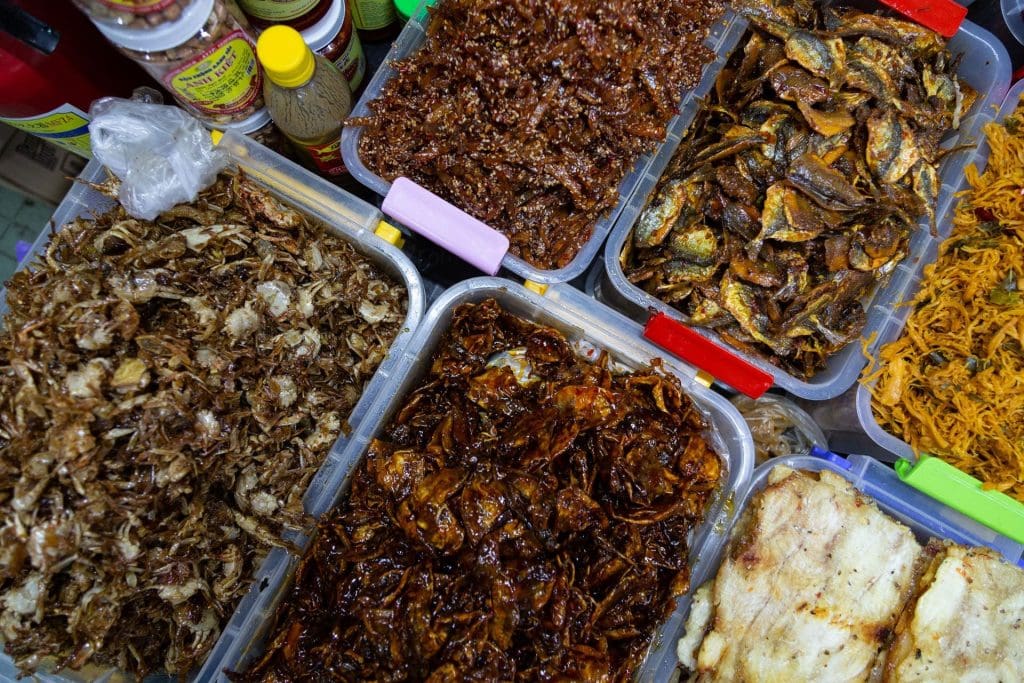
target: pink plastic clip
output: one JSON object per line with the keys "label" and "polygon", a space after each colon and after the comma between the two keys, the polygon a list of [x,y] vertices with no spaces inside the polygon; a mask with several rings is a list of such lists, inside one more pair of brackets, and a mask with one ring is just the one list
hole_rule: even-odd
{"label": "pink plastic clip", "polygon": [[507,237],[410,180],[403,177],[395,180],[382,205],[382,211],[434,243],[490,275],[496,274],[509,247],[509,241]]}

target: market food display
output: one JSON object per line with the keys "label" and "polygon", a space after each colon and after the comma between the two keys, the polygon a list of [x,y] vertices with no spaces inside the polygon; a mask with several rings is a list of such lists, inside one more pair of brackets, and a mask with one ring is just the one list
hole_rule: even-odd
{"label": "market food display", "polygon": [[895,630],[895,639],[886,658],[884,681],[930,681],[938,683],[958,683],[965,680],[990,681],[1024,681],[1024,605],[1020,602],[1024,591],[1024,572],[1008,564],[996,553],[986,548],[968,548],[947,543],[934,550],[934,556],[918,584],[916,601],[905,612]]}
{"label": "market food display", "polygon": [[872,394],[871,409],[882,428],[907,442],[915,452],[936,455],[1001,491],[1024,502],[1024,298],[1020,290],[1024,280],[1024,208],[1021,203],[1021,188],[1024,184],[1024,109],[1019,109],[1002,123],[986,125],[985,132],[991,152],[983,175],[972,165],[966,172],[970,186],[957,205],[951,235],[940,246],[937,260],[926,267],[902,336],[879,350],[876,366],[868,369],[862,381]]}
{"label": "market food display", "polygon": [[695,86],[711,53],[703,44],[709,28],[724,12],[721,0],[637,0],[633,2],[598,3],[582,0],[508,2],[501,0],[445,0],[432,9],[425,45],[393,66],[397,73],[370,104],[371,115],[347,124],[364,127],[359,146],[360,158],[372,172],[389,181],[404,175],[510,237],[510,252],[541,269],[565,267],[589,239],[596,223],[619,202],[619,185],[640,156],[665,137],[667,123],[677,114],[683,90]]}
{"label": "market food display", "polygon": [[79,218],[54,233],[41,259],[9,280],[0,355],[0,629],[4,651],[28,672],[45,662],[75,669],[89,663],[111,665],[140,677],[156,669],[183,675],[204,659],[248,585],[254,569],[272,546],[287,546],[283,532],[310,527],[302,506],[302,494],[344,426],[345,420],[405,320],[406,289],[319,223],[282,204],[242,175],[224,175],[193,204],[178,206],[152,222],[130,218],[120,206],[92,218]]}
{"label": "market food display", "polygon": [[696,591],[684,638],[679,641],[678,654],[690,681],[885,681],[889,683],[916,681],[1021,680],[1024,657],[1024,602],[1024,573],[987,548],[971,548],[930,538],[922,548],[909,527],[883,513],[870,498],[860,493],[845,479],[827,470],[816,473],[776,466],[768,475],[766,486],[753,495],[742,514],[716,576]]}
{"label": "market food display", "polygon": [[807,379],[819,372],[829,356],[860,336],[866,317],[861,300],[907,256],[908,240],[922,216],[934,219],[942,138],[960,125],[977,95],[955,76],[957,61],[937,34],[905,21],[831,5],[748,1],[740,4],[752,27],[744,44],[727,63],[619,256],[627,280],[685,314],[692,324],[713,328],[720,339],[747,353],[764,358],[797,378]]}
{"label": "market food display", "polygon": [[697,591],[679,651],[680,660],[697,681],[867,681],[916,584],[918,563],[922,548],[908,528],[888,517],[839,476],[825,470],[818,477],[781,466],[772,469],[767,487],[752,498],[716,577]]}
{"label": "market food display", "polygon": [[603,352],[593,363],[583,359],[557,330],[520,319],[492,300],[456,307],[449,327],[431,356],[428,372],[373,441],[353,475],[349,492],[319,523],[318,533],[282,599],[262,657],[246,672],[231,675],[237,681],[322,680],[628,680],[640,666],[654,633],[689,586],[689,536],[700,524],[725,472],[706,436],[709,426],[673,377],[654,368],[618,373]]}

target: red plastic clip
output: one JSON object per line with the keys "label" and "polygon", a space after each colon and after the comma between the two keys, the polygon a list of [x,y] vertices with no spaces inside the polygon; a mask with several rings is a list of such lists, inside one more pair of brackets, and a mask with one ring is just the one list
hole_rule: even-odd
{"label": "red plastic clip", "polygon": [[940,34],[944,37],[951,38],[956,34],[967,13],[967,8],[951,0],[881,0],[882,3],[895,10],[909,19]]}
{"label": "red plastic clip", "polygon": [[647,323],[644,330],[644,337],[661,347],[714,376],[717,380],[754,399],[758,398],[774,384],[774,377],[743,360],[664,314],[656,313]]}

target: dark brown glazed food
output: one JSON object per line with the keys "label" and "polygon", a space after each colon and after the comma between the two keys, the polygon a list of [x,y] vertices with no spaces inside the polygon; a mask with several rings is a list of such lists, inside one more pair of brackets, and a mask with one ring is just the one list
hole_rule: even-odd
{"label": "dark brown glazed food", "polygon": [[939,35],[906,21],[800,0],[745,0],[742,4],[753,28],[721,73],[715,87],[652,196],[620,258],[627,279],[686,314],[692,323],[715,329],[722,340],[750,354],[761,356],[797,377],[808,379],[823,367],[827,358],[860,335],[867,319],[861,300],[907,256],[909,237],[923,216],[935,217],[942,136],[959,126],[977,96],[955,76],[956,63]]}
{"label": "dark brown glazed food", "polygon": [[8,281],[5,331],[0,337],[0,624],[4,649],[27,671],[52,658],[60,666],[111,665],[140,676],[157,669],[183,674],[202,662],[247,586],[254,569],[286,529],[309,529],[301,497],[405,319],[406,290],[342,241],[239,175],[222,177],[193,204],[177,206],[154,222],[132,219],[119,207],[91,219],[79,218],[54,235],[40,260]]}
{"label": "dark brown glazed food", "polygon": [[409,57],[394,64],[397,74],[370,105],[371,115],[349,123],[366,127],[360,143],[360,158],[375,173],[389,181],[404,175],[510,237],[512,252],[538,268],[551,269],[567,265],[590,236],[595,224],[617,204],[619,185],[638,158],[666,136],[666,125],[677,112],[683,90],[695,86],[710,52],[702,45],[711,24],[723,14],[722,0],[444,0],[432,11],[426,44]]}
{"label": "dark brown glazed food", "polygon": [[687,535],[699,524],[722,475],[720,460],[705,438],[706,423],[674,378],[654,368],[614,375],[604,354],[594,364],[581,359],[557,330],[523,321],[491,301],[460,306],[434,355],[429,373],[372,445],[354,474],[349,495],[319,522],[319,531],[280,606],[264,657],[236,681],[469,681],[536,680],[608,681],[629,679],[642,661],[653,634],[689,584]]}

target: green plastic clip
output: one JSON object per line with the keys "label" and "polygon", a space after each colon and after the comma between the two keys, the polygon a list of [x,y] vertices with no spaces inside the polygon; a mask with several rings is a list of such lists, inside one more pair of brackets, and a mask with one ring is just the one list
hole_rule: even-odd
{"label": "green plastic clip", "polygon": [[894,467],[902,481],[944,504],[960,512],[999,533],[1019,543],[1024,543],[1024,505],[1003,493],[993,490],[984,489],[982,482],[938,458],[922,455],[916,463],[903,459],[896,462]]}

